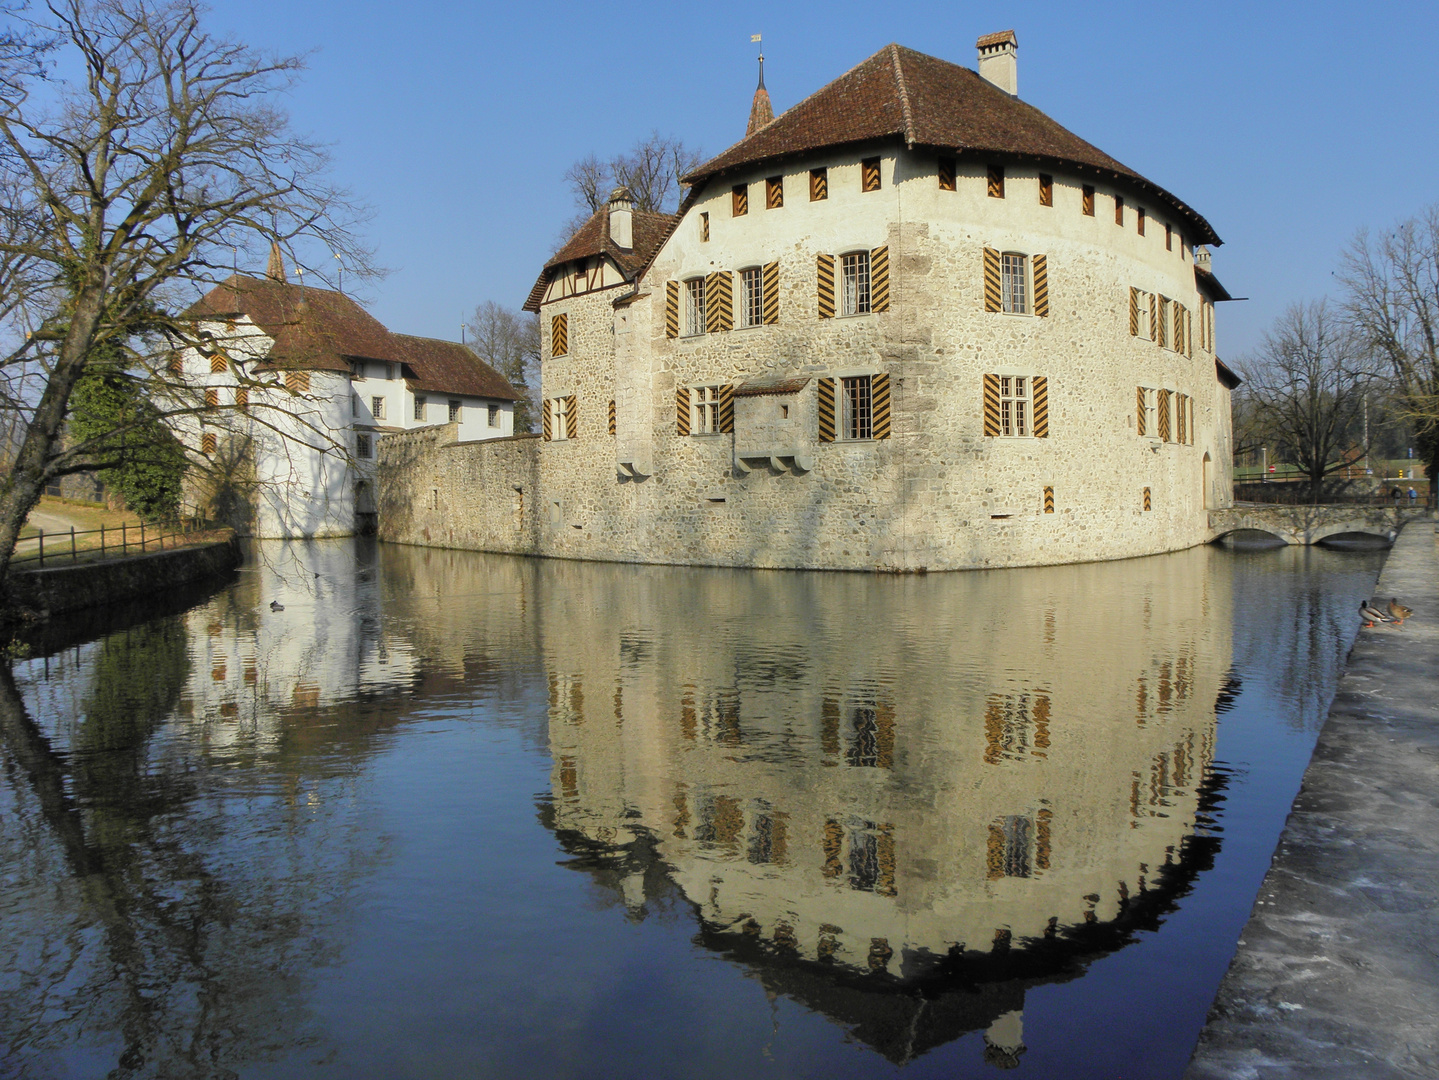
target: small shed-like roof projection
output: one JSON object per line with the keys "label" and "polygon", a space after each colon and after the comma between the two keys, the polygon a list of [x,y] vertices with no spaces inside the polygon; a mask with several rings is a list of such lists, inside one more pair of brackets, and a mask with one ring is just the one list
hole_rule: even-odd
{"label": "small shed-like roof projection", "polygon": [[399,363],[412,389],[512,401],[521,396],[502,376],[463,345],[447,341],[392,333],[349,296],[334,291],[294,285],[279,280],[234,274],[205,295],[184,313],[192,319],[233,320],[246,316],[273,341],[270,351],[255,370],[308,370],[348,372],[354,359]]}
{"label": "small shed-like roof projection", "polygon": [[568,241],[546,263],[522,308],[527,311],[537,312],[547,287],[558,267],[582,258],[604,255],[613,260],[627,282],[633,281],[644,268],[669,234],[678,219],[677,215],[634,210],[632,220],[633,246],[628,249],[621,248],[610,238],[608,206],[602,206],[572,234]]}
{"label": "small shed-like roof projection", "polygon": [[897,137],[908,145],[951,151],[960,157],[987,157],[1045,164],[1119,184],[1155,200],[1186,225],[1194,243],[1217,245],[1222,243],[1208,222],[1182,201],[1071,132],[1038,109],[992,84],[973,70],[892,43],[683,178],[683,182],[698,187],[707,180],[760,162]]}

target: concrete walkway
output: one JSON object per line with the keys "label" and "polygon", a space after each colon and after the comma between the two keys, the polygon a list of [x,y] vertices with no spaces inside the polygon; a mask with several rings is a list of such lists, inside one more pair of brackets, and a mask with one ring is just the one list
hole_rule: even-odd
{"label": "concrete walkway", "polygon": [[1433,526],[1415,521],[1402,531],[1382,571],[1375,596],[1400,598],[1417,613],[1402,629],[1361,630],[1272,863],[1186,1075],[1186,1080],[1439,1077],[1439,551]]}

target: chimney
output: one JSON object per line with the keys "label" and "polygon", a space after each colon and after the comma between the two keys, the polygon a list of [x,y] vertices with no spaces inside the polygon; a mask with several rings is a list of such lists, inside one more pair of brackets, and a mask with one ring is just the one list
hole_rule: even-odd
{"label": "chimney", "polygon": [[611,191],[607,205],[609,234],[611,241],[623,250],[630,251],[633,247],[633,217],[634,203],[631,195],[627,188],[620,186]]}
{"label": "chimney", "polygon": [[976,44],[978,52],[978,73],[985,79],[1012,96],[1017,96],[1017,39],[1013,29],[980,37]]}
{"label": "chimney", "polygon": [[1207,247],[1196,245],[1193,251],[1195,265],[1206,272],[1212,272],[1211,255]]}

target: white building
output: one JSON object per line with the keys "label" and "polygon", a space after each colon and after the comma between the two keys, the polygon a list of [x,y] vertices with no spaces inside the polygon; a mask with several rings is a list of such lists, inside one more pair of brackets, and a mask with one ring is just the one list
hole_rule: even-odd
{"label": "white building", "polygon": [[392,333],[343,293],[288,284],[277,249],[263,278],[235,274],[200,299],[188,312],[198,319],[197,336],[214,344],[185,349],[171,361],[190,411],[176,423],[210,467],[195,473],[186,501],[263,538],[335,536],[374,530],[376,441],[382,435],[430,425],[455,424],[461,442],[513,436],[515,389],[462,343]]}

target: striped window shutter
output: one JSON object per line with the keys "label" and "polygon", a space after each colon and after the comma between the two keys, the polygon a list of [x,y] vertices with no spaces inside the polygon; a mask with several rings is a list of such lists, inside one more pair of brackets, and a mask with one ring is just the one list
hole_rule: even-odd
{"label": "striped window shutter", "polygon": [[731,383],[720,387],[719,406],[718,429],[721,433],[734,433],[734,387]]}
{"label": "striped window shutter", "polygon": [[551,352],[551,356],[558,356],[567,355],[567,314],[557,314],[552,317]]}
{"label": "striped window shutter", "polygon": [[676,389],[676,425],[677,435],[686,436],[690,435],[691,427],[690,395],[688,387],[681,387]]}
{"label": "striped window shutter", "polygon": [[1000,416],[1000,380],[998,374],[984,374],[983,379],[983,435],[988,436],[999,436],[1001,431]]}
{"label": "striped window shutter", "polygon": [[616,433],[616,403],[615,399],[610,399],[608,406],[608,434],[613,437]]}
{"label": "striped window shutter", "polygon": [[577,438],[578,432],[577,405],[577,395],[570,395],[567,399],[567,406],[565,412],[566,420],[567,436],[570,440]]}
{"label": "striped window shutter", "polygon": [[1158,299],[1157,309],[1158,313],[1158,320],[1156,341],[1161,348],[1168,347],[1168,317],[1170,301],[1161,295]]}
{"label": "striped window shutter", "polygon": [[835,400],[835,379],[822,376],[818,381],[818,434],[820,442],[834,442],[836,435]]}
{"label": "striped window shutter", "polygon": [[778,261],[763,265],[763,320],[766,325],[778,323],[779,299],[779,278]]}
{"label": "striped window shutter", "polygon": [[709,276],[714,280],[707,287],[707,291],[713,289],[713,303],[718,309],[718,331],[731,331],[734,325],[732,296],[733,290],[733,273],[729,271],[721,271]]}
{"label": "striped window shutter", "polygon": [[210,365],[212,373],[223,373],[227,371],[227,364],[226,357],[222,354],[217,354],[211,357]]}
{"label": "striped window shutter", "polygon": [[956,191],[956,160],[951,157],[939,157],[937,166],[939,189],[947,191]]}
{"label": "striped window shutter", "polygon": [[1143,510],[1146,512],[1150,511],[1152,507],[1151,496],[1151,489],[1148,487],[1143,487]]}
{"label": "striped window shutter", "polygon": [[871,312],[888,312],[890,304],[890,283],[888,250],[887,245],[873,249],[870,254],[871,296]]}
{"label": "striped window shutter", "polygon": [[1050,514],[1055,513],[1054,490],[1052,486],[1045,486],[1043,489],[1043,512]]}
{"label": "striped window shutter", "polygon": [[1161,388],[1158,392],[1158,437],[1165,442],[1169,442],[1171,438],[1170,407],[1171,392]]}
{"label": "striped window shutter", "polygon": [[986,247],[983,252],[983,276],[985,311],[990,312],[998,312],[1002,310],[1001,286],[1001,257],[999,251]]}
{"label": "striped window shutter", "polygon": [[218,407],[219,401],[218,388],[211,387],[204,390],[204,403],[206,408],[213,408]]}
{"label": "striped window shutter", "polygon": [[1184,307],[1176,301],[1173,304],[1173,328],[1174,348],[1176,352],[1182,353],[1186,351],[1184,334],[1185,333]]}
{"label": "striped window shutter", "polygon": [[1034,438],[1047,438],[1049,434],[1047,377],[1042,376],[1033,376],[1032,381],[1033,400],[1032,419],[1032,427]]}
{"label": "striped window shutter", "polygon": [[167,370],[170,374],[177,375],[183,374],[183,358],[179,352],[170,353],[167,363]]}
{"label": "striped window shutter", "polygon": [[1146,404],[1146,390],[1142,387],[1137,387],[1137,417],[1136,428],[1138,436],[1145,436],[1147,415]]}
{"label": "striped window shutter", "polygon": [[834,276],[834,255],[822,254],[817,257],[817,281],[818,313],[820,318],[833,318],[835,311]]}
{"label": "striped window shutter", "polygon": [[552,414],[551,403],[549,399],[542,401],[542,435],[543,441],[552,441]]}
{"label": "striped window shutter", "polygon": [[1004,183],[1005,179],[1003,166],[991,165],[988,168],[988,177],[987,192],[989,197],[1003,199],[1005,195]]}
{"label": "striped window shutter", "polygon": [[679,298],[680,282],[671,280],[666,282],[665,330],[667,338],[673,339],[679,337]]}
{"label": "striped window shutter", "polygon": [[1186,330],[1186,353],[1191,359],[1193,356],[1192,316],[1190,312],[1186,307],[1184,315]]}
{"label": "striped window shutter", "polygon": [[888,372],[874,375],[871,382],[871,394],[872,418],[871,431],[873,439],[888,439],[891,435],[891,402],[890,377]]}
{"label": "striped window shutter", "polygon": [[1138,336],[1139,300],[1139,290],[1134,287],[1130,287],[1129,292],[1129,331],[1132,336]]}
{"label": "striped window shutter", "polygon": [[1176,401],[1176,441],[1182,444],[1187,443],[1186,395],[1179,393],[1175,395]]}
{"label": "striped window shutter", "polygon": [[249,400],[249,392],[248,388],[244,386],[236,387],[235,394],[235,404],[243,410],[248,406]]}
{"label": "striped window shutter", "polygon": [[878,191],[881,187],[880,157],[862,159],[862,191],[867,192]]}
{"label": "striped window shutter", "polygon": [[1155,294],[1149,294],[1150,324],[1149,328],[1151,341],[1158,341],[1158,314],[1157,299]]}
{"label": "striped window shutter", "polygon": [[1046,318],[1049,314],[1049,304],[1047,270],[1047,259],[1045,255],[1037,254],[1032,257],[1034,306],[1034,313],[1038,316]]}

